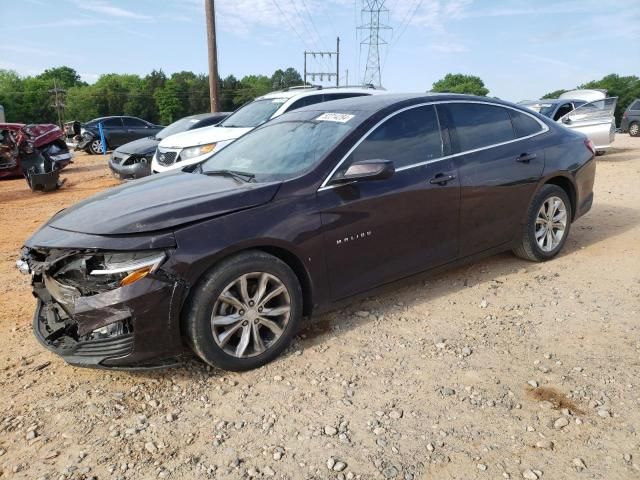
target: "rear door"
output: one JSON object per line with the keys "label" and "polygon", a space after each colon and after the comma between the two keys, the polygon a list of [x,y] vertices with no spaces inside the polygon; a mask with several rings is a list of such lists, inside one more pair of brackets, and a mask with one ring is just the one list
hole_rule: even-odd
{"label": "rear door", "polygon": [[530,200],[544,167],[544,150],[538,145],[537,136],[548,128],[532,116],[521,111],[493,104],[462,102],[438,104],[438,112],[442,124],[449,127],[454,151],[454,168],[458,170],[461,189],[460,208],[460,257],[466,257],[510,242],[518,232]]}
{"label": "rear door", "polygon": [[560,119],[563,124],[568,127],[584,134],[592,140],[597,150],[606,148],[614,141],[615,135],[615,119],[614,114],[617,101],[617,97],[611,97],[587,103],[577,108]]}
{"label": "rear door", "polygon": [[126,141],[125,143],[142,138],[149,136],[150,134],[149,124],[139,119],[132,117],[123,117],[123,123],[124,131],[123,136]]}
{"label": "rear door", "polygon": [[[442,157],[448,153],[448,145],[443,145],[435,108],[431,105],[410,108],[395,114],[380,124],[354,147],[334,174],[344,172],[353,161],[372,159],[393,160],[397,172],[387,180],[363,181],[347,184],[321,187],[317,194],[323,226],[326,249],[326,259],[334,300],[345,297],[452,260],[457,256],[459,185],[449,160]],[[437,176],[442,182],[432,182]]]}

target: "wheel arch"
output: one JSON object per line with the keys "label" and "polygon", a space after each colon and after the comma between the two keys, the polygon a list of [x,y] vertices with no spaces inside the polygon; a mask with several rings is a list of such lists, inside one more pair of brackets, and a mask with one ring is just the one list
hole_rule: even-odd
{"label": "wheel arch", "polygon": [[541,186],[549,184],[558,186],[564,190],[569,198],[571,203],[571,207],[572,223],[575,218],[577,206],[577,193],[576,188],[573,182],[569,177],[561,175],[557,175],[546,179]]}
{"label": "wheel arch", "polygon": [[295,254],[292,250],[283,246],[270,243],[259,243],[237,247],[231,250],[226,250],[208,261],[206,265],[200,270],[192,281],[188,292],[183,301],[182,308],[186,305],[193,294],[194,288],[201,280],[205,274],[225,260],[231,257],[250,251],[260,251],[271,255],[282,261],[290,267],[299,281],[303,297],[303,316],[311,316],[313,308],[314,289],[310,274],[299,256]]}

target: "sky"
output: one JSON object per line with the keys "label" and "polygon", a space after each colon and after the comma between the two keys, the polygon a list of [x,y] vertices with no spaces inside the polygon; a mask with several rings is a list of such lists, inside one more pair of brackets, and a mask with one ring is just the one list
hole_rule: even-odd
{"label": "sky", "polygon": [[[381,22],[391,28],[380,31],[387,44],[380,47],[383,86],[393,92],[424,92],[447,73],[463,73],[481,76],[491,95],[513,101],[536,98],[555,89],[570,88],[610,73],[640,76],[640,11],[637,0],[386,0]],[[185,70],[203,73],[208,72],[204,0],[0,0],[2,14],[0,22],[0,68],[11,69],[22,75],[35,75],[50,67],[67,65],[77,70],[85,81],[92,83],[103,73],[133,73],[144,75],[157,68],[169,73]],[[362,0],[216,0],[219,72],[222,77],[232,74],[239,78],[248,74],[272,74],[275,69],[293,67],[303,73],[303,51],[334,50],[337,36],[341,37],[340,82],[353,84],[362,80],[368,53],[356,26],[368,22],[361,14]],[[328,58],[309,59],[309,71],[336,70]]]}

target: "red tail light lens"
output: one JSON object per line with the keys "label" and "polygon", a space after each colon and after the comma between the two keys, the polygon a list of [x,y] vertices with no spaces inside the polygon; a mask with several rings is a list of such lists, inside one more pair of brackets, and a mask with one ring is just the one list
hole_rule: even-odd
{"label": "red tail light lens", "polygon": [[584,144],[585,142],[585,146],[591,151],[591,153],[595,155],[595,154],[596,153],[595,146],[592,140],[589,139],[585,139]]}

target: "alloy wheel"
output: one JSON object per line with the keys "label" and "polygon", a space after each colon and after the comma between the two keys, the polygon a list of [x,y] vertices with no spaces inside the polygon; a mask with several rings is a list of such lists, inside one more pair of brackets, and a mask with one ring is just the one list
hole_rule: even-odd
{"label": "alloy wheel", "polygon": [[96,139],[92,141],[90,148],[92,151],[93,152],[97,154],[103,153],[102,150],[102,143],[101,141]]}
{"label": "alloy wheel", "polygon": [[290,319],[291,311],[291,300],[289,292],[281,280],[271,274],[263,272],[252,272],[240,276],[226,286],[215,302],[211,318],[211,328],[215,342],[225,353],[238,358],[247,358],[262,354],[275,344],[282,335]]}
{"label": "alloy wheel", "polygon": [[564,202],[560,197],[553,196],[546,199],[540,208],[536,218],[535,229],[535,237],[539,247],[545,252],[550,252],[557,248],[561,242],[565,234],[567,223],[567,210]]}
{"label": "alloy wheel", "polygon": [[640,125],[636,123],[634,123],[634,125],[633,123],[629,129],[629,132],[631,136],[637,136],[640,130]]}

